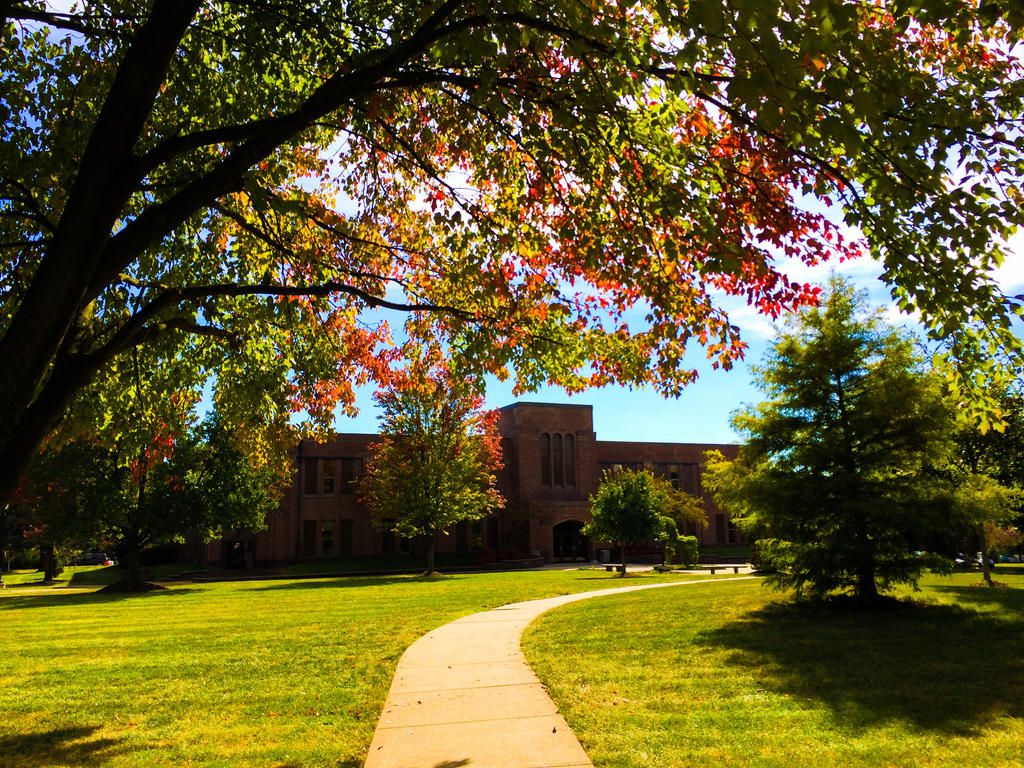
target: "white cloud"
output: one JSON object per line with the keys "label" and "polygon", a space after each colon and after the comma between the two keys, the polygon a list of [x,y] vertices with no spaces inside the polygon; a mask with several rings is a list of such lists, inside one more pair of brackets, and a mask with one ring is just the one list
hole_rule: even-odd
{"label": "white cloud", "polygon": [[1004,292],[1009,293],[1020,293],[1024,288],[1024,231],[1019,231],[1006,242],[1010,253],[1004,262],[994,273],[994,277]]}

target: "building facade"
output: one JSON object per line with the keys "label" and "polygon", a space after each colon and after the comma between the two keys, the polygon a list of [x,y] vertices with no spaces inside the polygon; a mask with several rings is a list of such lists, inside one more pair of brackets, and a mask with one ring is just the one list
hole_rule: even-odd
{"label": "building facade", "polygon": [[[507,503],[500,512],[482,520],[462,523],[437,540],[437,552],[482,552],[500,558],[542,557],[545,561],[598,559],[599,553],[581,531],[590,518],[589,501],[605,471],[647,468],[669,480],[677,488],[703,498],[710,526],[680,531],[697,537],[702,546],[743,543],[739,533],[730,523],[728,515],[702,494],[700,478],[706,449],[718,449],[730,458],[736,455],[736,445],[599,441],[593,429],[592,406],[537,403],[517,403],[500,409],[498,422],[504,465],[498,477],[498,486]],[[305,440],[291,452],[297,469],[295,481],[285,494],[279,510],[268,519],[268,529],[251,536],[248,542],[257,563],[270,564],[325,558],[391,555],[407,551],[414,544],[373,528],[369,511],[356,500],[355,487],[376,435],[345,433],[326,443]],[[206,547],[203,559],[211,562],[227,560],[241,542],[231,541]]]}

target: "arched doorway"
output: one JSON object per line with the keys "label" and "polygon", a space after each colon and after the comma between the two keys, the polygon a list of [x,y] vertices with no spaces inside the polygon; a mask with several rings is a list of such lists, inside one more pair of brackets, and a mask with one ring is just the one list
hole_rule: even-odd
{"label": "arched doorway", "polygon": [[574,561],[581,560],[586,561],[590,559],[590,543],[588,538],[582,533],[583,523],[578,521],[566,521],[553,526],[552,530],[553,536],[553,561]]}

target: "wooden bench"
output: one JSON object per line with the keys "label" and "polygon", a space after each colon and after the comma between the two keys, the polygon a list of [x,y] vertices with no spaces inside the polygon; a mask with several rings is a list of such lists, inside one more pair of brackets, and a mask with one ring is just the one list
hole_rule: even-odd
{"label": "wooden bench", "polygon": [[617,570],[621,568],[621,564],[608,563],[604,565],[606,571],[610,571]]}
{"label": "wooden bench", "polygon": [[716,570],[720,569],[725,570],[731,568],[735,574],[739,574],[739,568],[743,566],[735,565],[709,565],[707,566],[702,566],[706,569],[709,570],[711,575],[715,575]]}

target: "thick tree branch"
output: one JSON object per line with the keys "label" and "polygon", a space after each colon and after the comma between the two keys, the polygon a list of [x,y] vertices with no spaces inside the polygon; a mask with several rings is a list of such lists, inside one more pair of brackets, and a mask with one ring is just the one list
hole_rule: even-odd
{"label": "thick tree branch", "polygon": [[[166,289],[138,311],[104,344],[81,358],[94,370],[117,355],[141,343],[141,335],[151,333],[161,314],[174,307],[215,297],[266,296],[309,296],[324,297],[336,294],[344,294],[357,298],[371,307],[407,312],[421,311],[443,313],[469,321],[480,320],[475,313],[457,307],[427,302],[404,303],[391,301],[345,283],[328,282],[307,286],[296,286],[224,283]],[[187,321],[174,319],[162,322],[167,326],[188,331]],[[203,335],[216,335],[205,331]]]}
{"label": "thick tree branch", "polygon": [[[91,131],[77,173],[53,237],[17,311],[0,343],[0,388],[7,412],[0,418],[0,440],[9,437],[15,421],[34,398],[81,307],[88,303],[84,298],[106,240],[132,189],[126,173],[126,167],[177,46],[201,0],[155,0],[149,19],[139,29],[116,72],[107,97]],[[0,496],[8,489],[0,488]]]}
{"label": "thick tree branch", "polygon": [[363,65],[357,63],[346,72],[338,71],[308,97],[297,110],[279,118],[258,135],[236,147],[217,166],[185,186],[167,200],[147,209],[107,242],[102,254],[100,267],[89,282],[86,297],[93,298],[144,250],[155,245],[189,217],[236,186],[244,173],[283,144],[296,137],[326,115],[379,89],[381,81],[404,64],[421,57],[432,45],[448,35],[448,28],[439,24],[459,6],[458,0],[448,0],[416,32],[386,48],[366,55]]}

